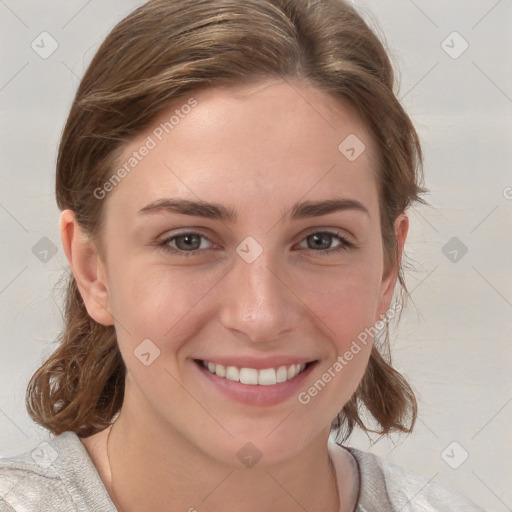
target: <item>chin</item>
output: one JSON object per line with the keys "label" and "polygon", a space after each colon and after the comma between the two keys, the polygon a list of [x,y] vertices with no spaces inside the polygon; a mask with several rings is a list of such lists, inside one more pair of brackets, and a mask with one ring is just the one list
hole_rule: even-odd
{"label": "chin", "polygon": [[[216,436],[216,439],[210,439],[204,447],[204,451],[217,460],[237,469],[245,467],[267,468],[284,462],[296,456],[319,436],[325,433],[326,443],[330,429],[330,424],[316,433],[306,429],[306,425],[303,421],[298,424],[291,420],[296,414],[292,412],[281,416],[271,422],[267,420],[263,424],[255,420],[247,420],[239,422],[236,430],[232,431],[233,437],[227,435]],[[201,442],[204,445],[204,437]]]}

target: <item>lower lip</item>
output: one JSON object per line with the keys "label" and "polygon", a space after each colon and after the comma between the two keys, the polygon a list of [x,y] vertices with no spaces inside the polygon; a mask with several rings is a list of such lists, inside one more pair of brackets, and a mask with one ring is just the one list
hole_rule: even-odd
{"label": "lower lip", "polygon": [[316,364],[316,361],[308,364],[303,371],[290,380],[272,385],[249,385],[218,376],[212,373],[208,370],[199,362],[193,360],[193,364],[204,378],[206,378],[209,385],[212,386],[226,396],[240,403],[256,406],[266,406],[278,404],[298,394],[303,387],[304,383]]}

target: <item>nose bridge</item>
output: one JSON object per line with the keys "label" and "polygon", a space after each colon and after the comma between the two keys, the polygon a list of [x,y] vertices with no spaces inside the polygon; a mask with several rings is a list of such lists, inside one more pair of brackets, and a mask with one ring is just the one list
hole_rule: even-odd
{"label": "nose bridge", "polygon": [[222,302],[222,310],[221,319],[224,327],[244,333],[248,339],[255,342],[264,341],[269,341],[294,328],[300,317],[300,304],[289,288],[282,266],[270,250],[264,250],[253,262],[248,262],[242,257],[237,257],[226,282],[228,289]]}

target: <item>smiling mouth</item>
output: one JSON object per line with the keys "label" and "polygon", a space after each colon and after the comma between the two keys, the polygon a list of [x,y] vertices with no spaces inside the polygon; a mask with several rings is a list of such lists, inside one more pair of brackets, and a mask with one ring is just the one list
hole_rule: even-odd
{"label": "smiling mouth", "polygon": [[273,368],[258,369],[245,367],[239,368],[235,366],[226,366],[202,360],[196,360],[196,362],[204,367],[211,373],[223,378],[248,385],[255,385],[270,386],[289,381],[304,371],[311,363],[299,364],[295,364]]}

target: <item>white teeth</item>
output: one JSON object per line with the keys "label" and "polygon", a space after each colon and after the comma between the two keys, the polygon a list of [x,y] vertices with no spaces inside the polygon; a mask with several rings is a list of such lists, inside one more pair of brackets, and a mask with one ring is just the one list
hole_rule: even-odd
{"label": "white teeth", "polygon": [[259,371],[258,374],[258,384],[263,385],[272,385],[276,384],[277,381],[276,372],[273,368],[268,368],[270,369],[264,369]]}
{"label": "white teeth", "polygon": [[206,361],[202,361],[203,366],[208,369],[211,373],[215,374],[220,377],[222,377],[248,385],[272,385],[290,380],[306,368],[306,364],[295,364],[288,366],[281,366],[277,368],[268,368],[259,370],[252,368],[238,368],[234,366],[225,366]]}
{"label": "white teeth", "polygon": [[[239,381],[240,374],[239,369],[233,366],[228,366],[226,369],[226,375],[225,377],[230,380],[237,381]],[[211,373],[216,373],[216,371],[215,371]]]}
{"label": "white teeth", "polygon": [[240,377],[240,382],[244,384],[250,384],[254,385],[258,384],[258,370],[251,368],[241,368],[239,373]]}
{"label": "white teeth", "polygon": [[287,367],[285,366],[281,366],[277,369],[276,378],[277,382],[284,382],[287,380],[288,376]]}

